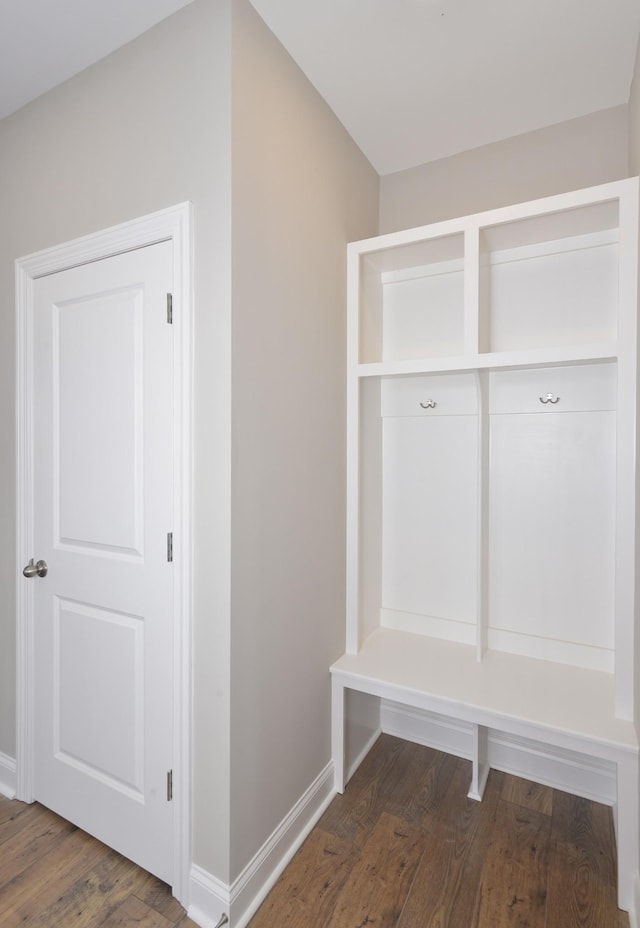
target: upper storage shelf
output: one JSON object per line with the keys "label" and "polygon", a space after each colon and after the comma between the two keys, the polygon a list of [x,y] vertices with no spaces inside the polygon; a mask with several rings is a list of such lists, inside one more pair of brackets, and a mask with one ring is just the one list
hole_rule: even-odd
{"label": "upper storage shelf", "polygon": [[399,361],[422,357],[429,358],[464,354],[464,233],[458,233],[440,238],[433,238],[392,249],[366,254],[362,264],[360,318],[361,328],[360,359],[363,363],[379,361]]}
{"label": "upper storage shelf", "polygon": [[618,337],[620,207],[611,185],[574,193],[354,243],[349,248],[352,312],[350,362],[361,366],[360,374],[497,366],[521,363],[552,363],[614,356]]}

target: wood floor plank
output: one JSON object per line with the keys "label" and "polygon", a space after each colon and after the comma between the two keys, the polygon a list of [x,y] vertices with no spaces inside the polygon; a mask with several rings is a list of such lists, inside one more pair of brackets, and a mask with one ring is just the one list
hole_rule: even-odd
{"label": "wood floor plank", "polygon": [[112,912],[102,921],[95,923],[96,928],[135,928],[170,928],[174,928],[175,923],[169,920],[134,896],[129,896]]}
{"label": "wood floor plank", "polygon": [[29,928],[49,928],[60,925],[66,928],[94,928],[114,911],[132,892],[139,878],[138,869],[134,864],[111,851],[100,863],[85,873],[64,893],[52,905],[38,911],[29,921]]}
{"label": "wood floor plank", "polygon": [[385,789],[384,784],[396,775],[396,761],[406,750],[406,743],[400,739],[383,735],[378,740],[365,760],[348,783],[343,795],[338,795],[325,812],[318,823],[321,829],[345,840],[353,841],[364,840],[376,822],[379,812],[378,795]]}
{"label": "wood floor plank", "polygon": [[549,787],[511,775],[505,775],[502,793],[502,799],[542,813],[551,816],[553,809],[553,789]]}
{"label": "wood floor plank", "polygon": [[619,928],[619,913],[617,909],[616,889],[601,878],[592,858],[584,849],[573,844],[555,841],[550,858],[547,916],[546,928]]}
{"label": "wood floor plank", "polygon": [[406,820],[413,818],[417,821],[422,815],[422,809],[415,804],[416,792],[416,785],[433,765],[441,766],[447,756],[428,747],[401,742],[401,749],[395,756],[393,767],[385,770],[385,775],[380,778],[376,801],[379,811],[373,810],[373,820],[377,820],[382,810]]}
{"label": "wood floor plank", "polygon": [[135,894],[140,900],[163,915],[173,923],[179,923],[184,916],[184,910],[176,898],[172,895],[170,887],[157,878],[148,875],[148,879],[135,888]]}
{"label": "wood floor plank", "polygon": [[364,846],[360,857],[338,895],[332,919],[325,924],[349,928],[361,928],[366,925],[373,925],[377,928],[393,928],[397,923],[423,853],[422,831],[420,827],[408,824],[387,813],[383,813]]}
{"label": "wood floor plank", "polygon": [[547,873],[551,824],[550,816],[500,800],[497,805],[493,831],[487,852],[480,883],[477,916],[472,923],[473,928],[545,928]]}
{"label": "wood floor plank", "polygon": [[104,857],[105,847],[99,842],[76,828],[49,853],[42,857],[4,886],[0,892],[0,922],[4,928],[28,923],[41,911],[54,903],[77,882],[82,875]]}
{"label": "wood floor plank", "polygon": [[30,808],[28,804],[20,802],[14,799],[12,800],[0,795],[0,843],[2,843],[3,837],[3,827],[8,821],[16,819]]}
{"label": "wood floor plank", "polygon": [[429,765],[420,772],[415,781],[413,794],[402,810],[402,817],[409,821],[416,821],[426,828],[435,825],[441,809],[457,775],[462,778],[461,795],[467,796],[471,773],[470,762],[436,750]]}
{"label": "wood floor plank", "polygon": [[[171,893],[169,887],[63,819],[36,803],[26,804],[0,797],[0,923],[3,928],[19,928],[27,924],[32,928],[96,928],[99,922],[108,918],[131,896],[138,900],[133,907],[145,907],[143,924],[197,928]],[[153,917],[146,912],[146,908],[156,913]],[[124,908],[120,914],[125,915],[130,909]],[[129,924],[139,924],[134,918]]]}
{"label": "wood floor plank", "polygon": [[459,764],[446,802],[443,807],[436,828],[427,836],[424,853],[398,923],[398,928],[454,928],[471,925],[478,903],[478,886],[492,834],[495,814],[502,786],[502,775],[495,771],[490,774],[482,803],[466,798],[468,787],[468,772],[465,765]]}
{"label": "wood floor plank", "polygon": [[360,856],[360,850],[350,842],[342,840],[320,829],[315,829],[295,856],[251,921],[251,928],[273,928],[274,924],[281,928],[324,928],[331,923],[331,916],[339,893]]}
{"label": "wood floor plank", "polygon": [[74,830],[75,826],[44,809],[35,809],[30,816],[27,824],[10,838],[11,854],[1,853],[0,858],[0,889],[41,858],[49,853]]}
{"label": "wood floor plank", "polygon": [[594,873],[604,882],[615,888],[617,884],[617,860],[615,852],[615,840],[611,811],[609,807],[563,792],[555,790],[553,801],[553,823],[554,831],[565,842],[574,845],[586,853]]}

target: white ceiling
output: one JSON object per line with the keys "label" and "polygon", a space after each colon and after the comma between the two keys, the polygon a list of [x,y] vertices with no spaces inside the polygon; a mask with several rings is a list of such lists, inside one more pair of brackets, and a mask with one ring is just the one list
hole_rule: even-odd
{"label": "white ceiling", "polygon": [[640,25],[640,0],[316,0],[252,0],[254,6],[335,112],[380,174],[385,174],[616,105],[627,104]]}
{"label": "white ceiling", "polygon": [[[380,174],[386,174],[515,135],[627,102],[640,26],[640,0],[251,0],[253,5],[320,92]],[[182,7],[192,0],[0,0],[0,118],[91,64]]]}

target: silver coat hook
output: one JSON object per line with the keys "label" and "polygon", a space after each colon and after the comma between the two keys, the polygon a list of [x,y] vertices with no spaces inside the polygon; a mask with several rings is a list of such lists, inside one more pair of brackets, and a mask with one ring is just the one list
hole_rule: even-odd
{"label": "silver coat hook", "polygon": [[428,399],[426,403],[420,403],[420,405],[423,409],[434,408],[435,408],[437,404],[435,403],[437,402],[432,399]]}
{"label": "silver coat hook", "polygon": [[558,403],[560,398],[559,396],[555,396],[555,399],[553,393],[547,393],[545,397],[540,396],[539,399],[541,403],[546,404],[550,403],[554,404]]}

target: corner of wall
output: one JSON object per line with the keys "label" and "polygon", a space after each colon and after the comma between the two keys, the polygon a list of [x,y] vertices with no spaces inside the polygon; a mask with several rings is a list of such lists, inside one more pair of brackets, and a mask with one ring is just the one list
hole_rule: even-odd
{"label": "corner of wall", "polygon": [[200,928],[219,928],[221,918],[226,915],[232,928],[245,928],[283,871],[323,813],[335,795],[333,765],[329,763],[302,795],[239,875],[230,885],[223,883],[199,867],[194,865],[191,870],[190,903],[188,915]]}

